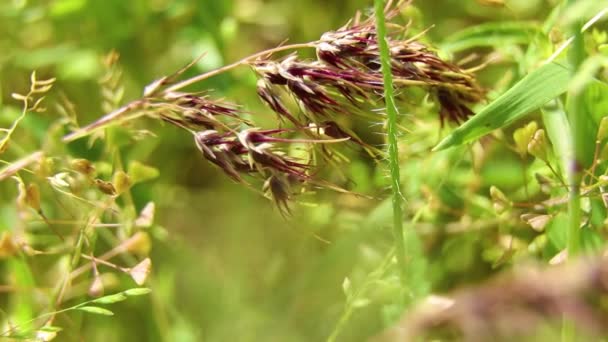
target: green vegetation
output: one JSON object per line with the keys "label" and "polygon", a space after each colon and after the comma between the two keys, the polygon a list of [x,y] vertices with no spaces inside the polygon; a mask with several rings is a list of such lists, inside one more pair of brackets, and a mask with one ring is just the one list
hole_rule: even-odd
{"label": "green vegetation", "polygon": [[604,256],[608,237],[608,83],[608,2],[593,0],[289,1],[141,0],[10,0],[0,3],[0,289],[0,340],[75,341],[306,341],[500,340],[570,341],[606,338],[608,265]]}

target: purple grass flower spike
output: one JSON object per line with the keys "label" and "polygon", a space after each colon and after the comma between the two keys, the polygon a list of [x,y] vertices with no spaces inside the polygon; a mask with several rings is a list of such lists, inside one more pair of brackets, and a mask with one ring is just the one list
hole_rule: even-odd
{"label": "purple grass flower spike", "polygon": [[[363,19],[359,15],[338,30],[324,33],[318,41],[301,44],[286,45],[252,55],[232,64],[180,81],[182,74],[196,63],[194,61],[172,75],[162,77],[145,88],[143,97],[131,102],[96,121],[68,135],[65,140],[76,139],[113,124],[123,123],[144,116],[170,123],[193,134],[195,143],[204,158],[216,166],[235,182],[260,187],[265,196],[271,198],[284,215],[289,213],[289,201],[308,186],[322,187],[341,192],[347,191],[318,178],[323,164],[336,166],[348,159],[336,148],[336,143],[343,143],[365,151],[374,158],[383,156],[384,152],[358,136],[357,122],[382,122],[385,118],[374,110],[382,105],[384,92],[375,22],[372,17]],[[430,48],[413,38],[404,38],[408,27],[391,22],[387,39],[390,49],[392,71],[396,93],[406,94],[411,87],[423,88],[436,100],[441,123],[462,121],[473,114],[469,106],[483,100],[484,92],[470,73],[449,62],[442,60]],[[211,97],[208,91],[190,92],[182,90],[206,79],[243,65],[251,67],[258,77],[257,95],[278,118],[280,128],[261,129],[244,117],[251,115],[238,104]],[[302,59],[295,51],[283,58],[271,58],[274,52],[314,47],[316,59]],[[395,19],[410,2],[389,0],[385,9],[387,19]],[[399,104],[406,104],[403,97]]]}

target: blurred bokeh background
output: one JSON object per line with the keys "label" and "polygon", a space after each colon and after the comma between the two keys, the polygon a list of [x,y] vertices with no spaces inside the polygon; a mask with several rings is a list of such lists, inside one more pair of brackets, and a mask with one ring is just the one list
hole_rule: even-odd
{"label": "blurred bokeh background", "polygon": [[[373,200],[328,192],[297,198],[292,217],[283,218],[273,204],[255,191],[234,183],[200,156],[189,135],[169,126],[143,120],[139,124],[156,134],[121,146],[125,160],[138,160],[161,171],[159,178],[134,186],[131,193],[138,212],[149,200],[156,203],[156,222],[150,230],[153,271],[148,285],[153,289],[152,295],[116,304],[114,317],[91,317],[71,328],[69,317],[58,340],[116,341],[323,341],[334,329],[344,307],[344,278],[359,285],[368,273],[376,269],[391,246],[390,205],[386,198],[385,166],[360,156],[342,168],[352,181],[350,189],[375,196]],[[343,26],[359,9],[368,14],[371,0],[30,0],[1,0],[0,5],[0,125],[7,128],[21,110],[10,94],[28,89],[30,72],[36,70],[40,78],[57,77],[51,100],[67,97],[73,104],[80,124],[86,124],[103,115],[99,79],[103,73],[102,58],[114,49],[119,55],[126,101],[139,97],[147,84],[184,66],[203,53],[207,54],[186,75],[208,71],[264,49],[276,46],[288,39],[291,43],[315,40],[324,32]],[[496,229],[496,219],[486,195],[489,185],[520,191],[525,177],[516,154],[499,146],[480,160],[463,149],[429,156],[428,151],[439,140],[440,130],[431,104],[415,104],[412,113],[422,112],[411,134],[403,139],[403,176],[410,215],[421,214],[420,232],[428,259],[429,288],[442,292],[489,276],[505,256],[503,243],[486,249],[519,223]],[[453,32],[474,24],[498,20],[544,20],[554,2],[543,0],[513,0],[507,7],[493,5],[491,1],[457,0],[416,1],[403,20],[412,19],[412,34],[433,26],[423,39],[436,48]],[[362,303],[340,334],[340,341],[362,341],[382,331],[395,317],[391,304],[399,288],[394,275],[388,275],[372,290],[371,303]],[[214,96],[234,99],[255,115],[261,125],[271,124],[275,118],[256,97],[254,72],[244,67],[206,81],[198,87],[212,90]],[[2,157],[9,161],[41,148],[57,113],[50,103],[48,112],[29,115],[15,134],[19,143]],[[0,230],[10,230],[16,219],[14,212],[15,185],[6,181],[0,187]],[[103,153],[99,140],[91,148],[82,140],[66,146],[72,156],[97,161]],[[481,79],[485,86],[495,85],[512,66],[501,65],[488,68]],[[0,307],[10,308],[12,292],[1,293]],[[517,45],[504,48],[504,55],[518,56]],[[479,228],[467,233],[466,223],[475,218]],[[449,223],[454,232],[442,230]]]}

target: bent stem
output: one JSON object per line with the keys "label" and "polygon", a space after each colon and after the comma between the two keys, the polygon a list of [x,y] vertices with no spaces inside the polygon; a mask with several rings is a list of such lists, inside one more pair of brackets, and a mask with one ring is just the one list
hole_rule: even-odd
{"label": "bent stem", "polygon": [[393,231],[395,242],[396,252],[402,285],[405,289],[406,281],[406,267],[405,248],[403,226],[403,199],[401,190],[397,134],[398,130],[397,119],[397,109],[395,105],[393,83],[390,61],[390,53],[386,37],[386,28],[384,12],[384,0],[375,0],[375,9],[377,36],[380,54],[381,68],[383,76],[384,90],[384,96],[386,105],[387,119],[388,149],[389,164],[392,192],[393,220]]}
{"label": "bent stem", "polygon": [[[84,127],[78,129],[63,137],[63,142],[69,142],[82,137],[95,131],[106,127],[114,123],[129,121],[139,117],[147,115],[146,109],[152,108],[156,105],[150,103],[149,98],[152,95],[158,95],[165,96],[189,86],[246,64],[260,57],[282,51],[306,48],[314,48],[319,41],[315,41],[306,43],[285,45],[263,51],[246,57],[236,62],[190,78],[168,86],[167,88],[155,90],[149,95],[144,90],[144,95],[141,99],[134,100],[122,107],[117,109],[98,120]],[[196,60],[175,74],[179,75],[192,66]],[[155,85],[158,81],[151,83],[148,87]]]}
{"label": "bent stem", "polygon": [[165,94],[176,91],[188,86],[230,70],[242,65],[248,63],[257,58],[277,52],[305,48],[314,48],[317,41],[305,43],[285,45],[263,51],[246,57],[236,62],[193,77],[177,83],[163,90]]}

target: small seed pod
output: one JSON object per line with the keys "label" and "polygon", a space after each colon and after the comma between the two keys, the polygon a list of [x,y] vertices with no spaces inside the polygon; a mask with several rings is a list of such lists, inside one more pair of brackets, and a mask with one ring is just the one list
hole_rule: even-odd
{"label": "small seed pod", "polygon": [[540,129],[535,132],[534,136],[528,145],[528,152],[535,157],[546,162],[548,161],[548,145],[544,129]]}
{"label": "small seed pod", "polygon": [[603,117],[600,122],[598,131],[597,136],[597,140],[600,142],[605,139],[608,138],[608,117]]}
{"label": "small seed pod", "polygon": [[100,191],[108,195],[113,196],[117,194],[116,190],[113,184],[109,182],[104,181],[100,179],[95,179],[94,183]]}
{"label": "small seed pod", "polygon": [[493,204],[493,206],[497,214],[501,214],[505,212],[508,208],[510,208],[512,204],[511,202],[501,190],[494,186],[490,186],[490,194]]}
{"label": "small seed pod", "polygon": [[96,172],[96,170],[94,166],[89,160],[85,159],[75,159],[70,162],[70,167],[74,170],[88,177],[94,177]]}
{"label": "small seed pod", "polygon": [[38,212],[40,212],[41,208],[40,201],[40,193],[39,189],[37,185],[32,183],[27,186],[26,191],[26,195],[25,199],[27,205]]}
{"label": "small seed pod", "polygon": [[130,178],[125,172],[121,171],[118,171],[114,174],[112,183],[116,192],[117,196],[123,193],[129,189],[131,185],[131,182]]}
{"label": "small seed pod", "polygon": [[528,152],[528,146],[538,128],[536,121],[532,121],[525,126],[517,129],[513,134],[513,138],[516,145],[516,149],[520,156],[524,158]]}

